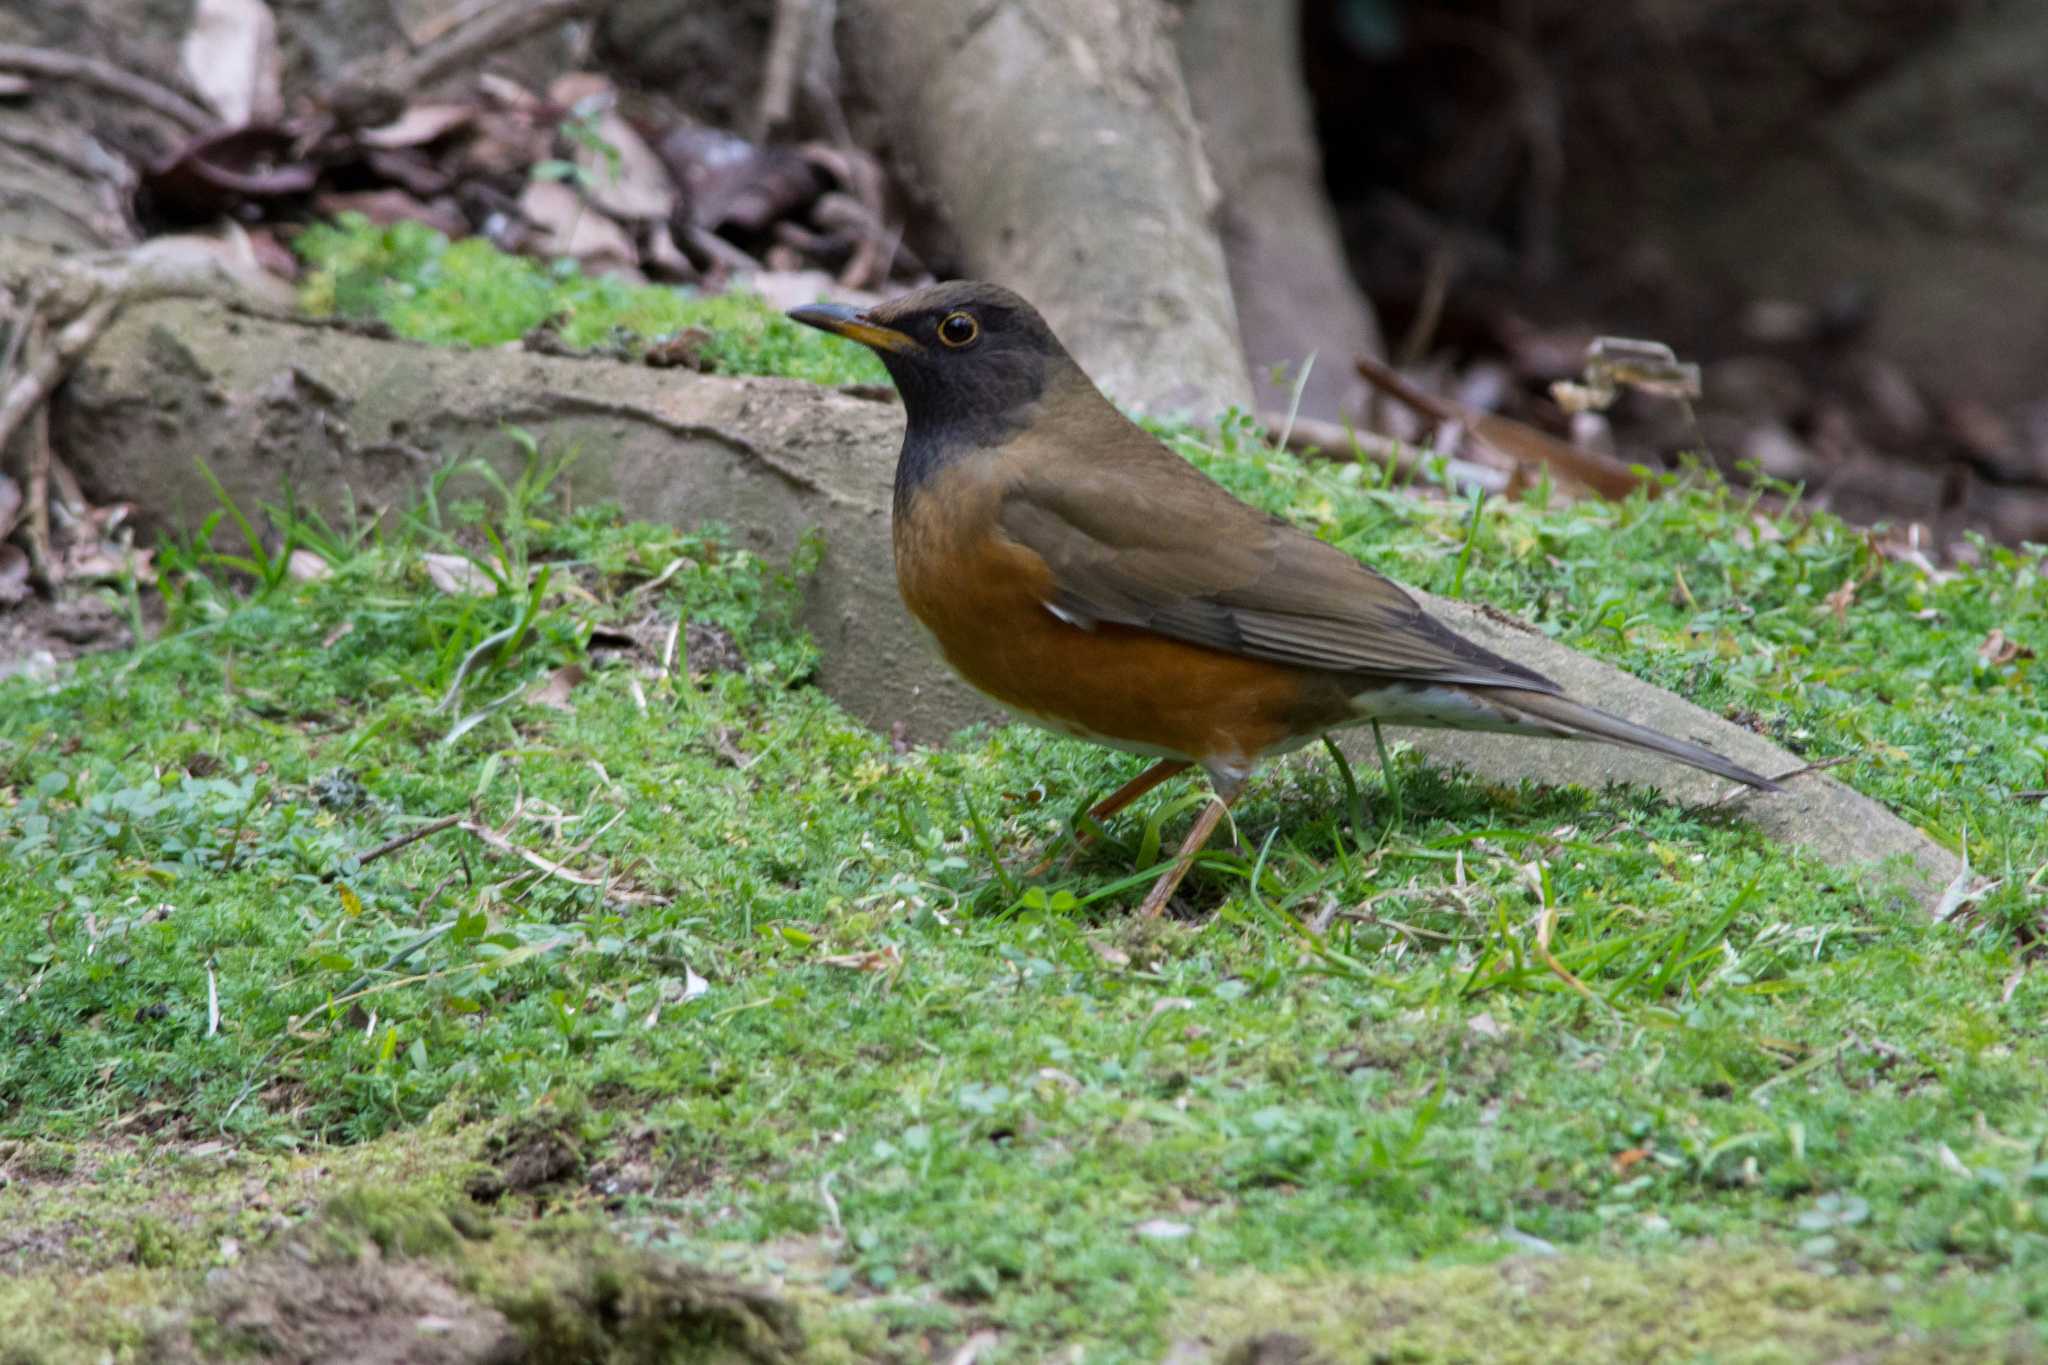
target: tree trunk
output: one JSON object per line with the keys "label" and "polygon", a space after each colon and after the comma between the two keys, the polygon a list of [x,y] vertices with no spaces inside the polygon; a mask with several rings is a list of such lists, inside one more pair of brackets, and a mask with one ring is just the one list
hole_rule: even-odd
{"label": "tree trunk", "polygon": [[[1350,364],[1355,355],[1382,356],[1382,344],[1373,308],[1350,274],[1335,217],[1323,184],[1321,160],[1301,71],[1299,0],[1189,0],[1175,36],[1183,70],[1221,196],[1221,234],[1251,383],[1261,409],[1286,409],[1296,369],[1312,352],[1317,358],[1301,393],[1300,414],[1330,420],[1360,415],[1366,390]],[[1277,388],[1271,375],[1277,366],[1286,372]]]}
{"label": "tree trunk", "polygon": [[860,92],[880,114],[894,149],[955,232],[966,270],[1016,289],[1038,305],[1092,376],[1116,399],[1148,411],[1208,415],[1251,400],[1226,267],[1213,220],[1216,194],[1167,27],[1168,12],[1155,0],[1004,0],[974,7],[955,0],[845,0],[838,37]]}

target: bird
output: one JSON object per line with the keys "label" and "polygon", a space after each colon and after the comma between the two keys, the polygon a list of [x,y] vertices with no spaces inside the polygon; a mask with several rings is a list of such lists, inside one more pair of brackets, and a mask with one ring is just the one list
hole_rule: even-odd
{"label": "bird", "polygon": [[1016,293],[989,282],[948,280],[863,308],[832,302],[792,308],[789,318],[872,349],[900,392],[907,419],[892,490],[892,551],[901,598],[955,672],[976,691],[1035,726],[1153,759],[1154,763],[1088,812],[1098,824],[1192,766],[1203,768],[1214,793],[1138,909],[1145,917],[1163,913],[1201,849],[1260,764],[1346,727],[1378,722],[1596,740],[1644,749],[1769,793],[1777,783],[1700,745],[1663,734],[1566,696],[1556,682],[1454,633],[1393,580],[1345,552],[1235,497],[1119,410],[1089,378],[1036,309]]}

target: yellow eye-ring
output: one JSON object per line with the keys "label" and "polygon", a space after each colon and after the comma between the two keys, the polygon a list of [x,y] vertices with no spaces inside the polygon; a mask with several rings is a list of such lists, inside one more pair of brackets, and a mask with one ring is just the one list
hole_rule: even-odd
{"label": "yellow eye-ring", "polygon": [[974,317],[964,311],[956,311],[946,316],[938,325],[937,334],[942,343],[950,348],[961,348],[973,343],[979,336],[979,326]]}

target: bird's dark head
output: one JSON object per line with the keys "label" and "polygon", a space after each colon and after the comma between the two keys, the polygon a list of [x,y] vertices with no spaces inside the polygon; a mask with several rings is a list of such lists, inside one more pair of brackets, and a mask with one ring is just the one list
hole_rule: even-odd
{"label": "bird's dark head", "polygon": [[789,311],[790,318],[866,345],[878,354],[903,396],[908,420],[903,459],[898,471],[898,493],[904,495],[940,468],[968,452],[996,447],[1029,422],[1050,388],[1086,380],[1038,312],[1020,296],[997,285],[956,280],[931,286],[863,310],[835,304],[806,305]]}

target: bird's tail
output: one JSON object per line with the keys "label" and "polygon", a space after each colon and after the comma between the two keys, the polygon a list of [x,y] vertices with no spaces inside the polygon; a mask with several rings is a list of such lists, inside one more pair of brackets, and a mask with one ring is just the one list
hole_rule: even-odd
{"label": "bird's tail", "polygon": [[1650,751],[1758,789],[1775,792],[1784,790],[1777,783],[1700,745],[1666,735],[1610,713],[1554,694],[1506,688],[1473,688],[1496,706],[1529,723],[1529,731],[1565,738],[1591,738]]}

